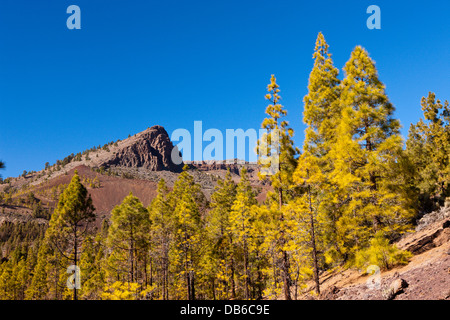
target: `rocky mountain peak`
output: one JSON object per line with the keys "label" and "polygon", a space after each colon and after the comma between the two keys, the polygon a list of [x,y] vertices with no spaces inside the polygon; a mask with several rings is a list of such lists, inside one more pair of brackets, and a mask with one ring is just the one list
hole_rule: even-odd
{"label": "rocky mountain peak", "polygon": [[132,137],[128,138],[118,151],[110,158],[102,164],[105,167],[115,166],[143,168],[152,171],[162,171],[166,170],[174,172],[181,172],[184,163],[178,164],[174,163],[171,156],[173,151],[179,155],[179,153],[174,147],[166,130],[162,126],[156,125]]}

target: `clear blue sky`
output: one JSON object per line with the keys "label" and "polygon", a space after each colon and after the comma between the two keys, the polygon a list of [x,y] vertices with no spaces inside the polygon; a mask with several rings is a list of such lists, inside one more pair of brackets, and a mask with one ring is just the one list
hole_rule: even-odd
{"label": "clear blue sky", "polygon": [[[450,0],[412,1],[308,1],[226,0],[192,1],[58,0],[47,1],[0,0],[0,157],[8,167],[0,173],[4,177],[20,175],[23,170],[40,170],[47,161],[51,163],[73,153],[136,133],[156,124],[163,125],[169,133],[178,128],[192,129],[194,120],[203,120],[203,128],[233,129],[259,128],[267,104],[264,97],[271,74],[275,74],[281,89],[282,101],[289,113],[288,119],[296,132],[296,142],[299,147],[303,141],[302,102],[311,68],[314,44],[318,31],[324,32],[336,65],[341,70],[356,45],[364,46],[376,62],[381,80],[386,84],[389,97],[397,109],[396,116],[402,122],[404,136],[411,122],[416,122],[421,115],[420,98],[433,90],[441,100],[450,99]],[[381,7],[381,30],[368,30],[366,9],[371,3]],[[73,3],[81,8],[81,30],[67,30],[67,7]]]}

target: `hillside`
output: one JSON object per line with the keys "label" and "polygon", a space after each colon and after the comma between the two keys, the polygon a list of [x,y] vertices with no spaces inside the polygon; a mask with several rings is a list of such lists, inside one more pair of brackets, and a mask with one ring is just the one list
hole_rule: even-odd
{"label": "hillside", "polygon": [[[338,269],[320,274],[322,291],[319,299],[332,300],[384,300],[388,299],[401,300],[450,300],[450,206],[423,216],[414,232],[407,234],[395,244],[398,248],[412,252],[414,256],[407,265],[393,268],[387,271],[381,271],[380,286],[371,288],[368,284],[374,278],[364,274],[358,270],[346,269],[348,270]],[[301,298],[306,299],[316,298],[307,293]],[[305,292],[311,291],[313,283],[309,283],[308,287]]]}
{"label": "hillside", "polygon": [[[46,223],[45,219],[33,217],[33,206],[40,202],[44,210],[51,213],[57,204],[58,196],[69,182],[76,169],[92,197],[97,216],[100,220],[108,216],[114,207],[122,202],[123,198],[131,192],[141,200],[144,205],[148,206],[156,194],[157,183],[161,179],[165,180],[170,189],[186,163],[189,167],[189,172],[193,175],[196,182],[200,184],[203,192],[208,199],[213,192],[219,178],[223,178],[229,169],[235,181],[239,182],[239,173],[243,165],[247,167],[250,180],[258,192],[258,200],[263,202],[266,193],[270,186],[261,184],[258,179],[256,164],[237,160],[232,163],[209,161],[186,162],[179,164],[174,164],[171,159],[171,153],[176,151],[165,129],[161,126],[153,126],[124,140],[120,140],[87,150],[78,154],[73,154],[40,171],[31,173],[21,177],[5,179],[5,183],[0,185],[0,192],[8,193],[12,199],[1,204],[0,219],[0,225],[4,220],[13,222],[34,220],[40,223]],[[31,204],[28,198],[31,193],[34,198]]]}

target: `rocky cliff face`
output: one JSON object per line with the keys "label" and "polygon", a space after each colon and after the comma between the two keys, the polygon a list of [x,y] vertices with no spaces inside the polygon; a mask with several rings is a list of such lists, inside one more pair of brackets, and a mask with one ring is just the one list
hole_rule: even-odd
{"label": "rocky cliff face", "polygon": [[177,164],[172,161],[172,152],[181,157],[180,153],[176,149],[173,145],[165,129],[161,126],[154,126],[139,134],[139,136],[135,138],[130,138],[130,143],[128,143],[121,148],[109,159],[102,164],[104,167],[117,166],[126,167],[143,168],[152,171],[162,171],[166,170],[174,172],[181,172],[184,163]]}

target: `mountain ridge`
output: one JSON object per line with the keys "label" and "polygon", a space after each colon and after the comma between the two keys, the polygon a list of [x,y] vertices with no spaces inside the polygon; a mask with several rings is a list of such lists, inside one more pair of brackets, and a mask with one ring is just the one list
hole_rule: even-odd
{"label": "mountain ridge", "polygon": [[176,165],[172,160],[171,155],[177,152],[181,155],[171,141],[164,127],[156,125],[134,135],[130,135],[127,139],[121,140],[90,149],[76,155],[72,155],[40,171],[31,173],[15,178],[8,178],[4,184],[0,184],[0,192],[11,193],[11,204],[3,204],[2,221],[19,221],[34,220],[32,208],[28,208],[27,197],[31,192],[36,200],[42,203],[43,208],[51,212],[56,207],[59,194],[68,183],[76,169],[93,199],[97,214],[100,219],[107,217],[114,206],[120,204],[125,196],[132,192],[147,206],[156,195],[157,184],[159,180],[164,179],[168,187],[172,187],[182,169],[186,165],[195,182],[199,184],[207,199],[211,196],[219,178],[224,178],[228,170],[232,174],[234,181],[239,182],[242,167],[247,167],[249,178],[252,184],[258,191],[258,200],[262,203],[270,186],[258,180],[258,164],[235,159],[230,161],[186,161]]}

